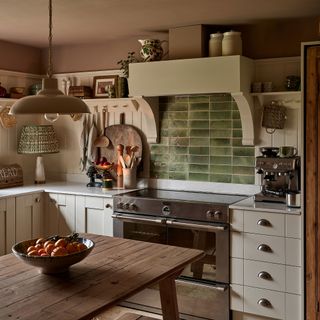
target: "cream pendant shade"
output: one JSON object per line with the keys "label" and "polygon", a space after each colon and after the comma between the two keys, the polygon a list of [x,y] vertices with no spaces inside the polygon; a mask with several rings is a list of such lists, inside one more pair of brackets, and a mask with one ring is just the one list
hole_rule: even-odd
{"label": "cream pendant shade", "polygon": [[69,96],[64,95],[57,87],[57,79],[51,78],[42,79],[42,89],[37,95],[33,96],[27,96],[18,100],[18,101],[14,103],[10,110],[9,114],[54,114],[52,113],[61,114],[89,113],[90,113],[88,106],[80,99],[75,97]]}

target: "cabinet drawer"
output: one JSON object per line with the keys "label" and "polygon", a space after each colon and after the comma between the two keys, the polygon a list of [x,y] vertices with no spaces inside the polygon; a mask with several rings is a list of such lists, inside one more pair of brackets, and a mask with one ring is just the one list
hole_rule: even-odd
{"label": "cabinet drawer", "polygon": [[87,196],[85,198],[85,206],[86,208],[97,209],[103,210],[104,208],[104,200],[103,198]]}
{"label": "cabinet drawer", "polygon": [[248,260],[244,260],[244,284],[248,286],[256,287],[264,289],[268,289],[278,291],[285,291],[285,265],[275,264]]}
{"label": "cabinet drawer", "polygon": [[244,258],[246,259],[285,264],[285,238],[272,236],[252,234],[250,233],[244,233]]}
{"label": "cabinet drawer", "polygon": [[244,232],[255,233],[260,234],[280,236],[285,236],[285,216],[280,213],[263,212],[251,211],[244,211]]}
{"label": "cabinet drawer", "polygon": [[244,312],[246,312],[268,317],[280,319],[285,319],[285,293],[268,290],[248,287],[244,287]]}

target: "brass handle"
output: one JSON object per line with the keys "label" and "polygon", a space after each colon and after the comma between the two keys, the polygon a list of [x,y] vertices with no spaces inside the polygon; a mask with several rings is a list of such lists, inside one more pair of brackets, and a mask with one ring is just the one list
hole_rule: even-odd
{"label": "brass handle", "polygon": [[260,219],[257,221],[257,225],[261,226],[270,227],[271,225],[271,224],[268,220],[264,219]]}
{"label": "brass handle", "polygon": [[270,246],[269,246],[265,244],[260,244],[257,248],[257,250],[265,252],[269,252],[269,253],[273,251]]}
{"label": "brass handle", "polygon": [[35,202],[38,203],[42,202],[41,201],[40,198],[35,198]]}
{"label": "brass handle", "polygon": [[108,204],[105,205],[106,208],[110,208],[111,210],[112,206],[113,205]]}
{"label": "brass handle", "polygon": [[266,271],[262,271],[258,273],[258,277],[261,279],[267,280],[271,280],[273,279],[271,275],[267,272]]}
{"label": "brass handle", "polygon": [[257,303],[258,305],[268,308],[272,308],[272,305],[270,301],[264,298],[262,298],[258,300]]}

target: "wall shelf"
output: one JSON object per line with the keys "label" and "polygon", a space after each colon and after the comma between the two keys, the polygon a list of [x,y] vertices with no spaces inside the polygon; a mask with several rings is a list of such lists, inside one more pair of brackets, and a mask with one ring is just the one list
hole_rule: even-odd
{"label": "wall shelf", "polygon": [[278,101],[282,104],[287,107],[296,107],[296,105],[300,105],[301,103],[301,91],[277,91],[273,92],[267,92],[255,93],[251,93],[251,96],[256,97],[258,100],[260,105],[262,106],[273,101]]}

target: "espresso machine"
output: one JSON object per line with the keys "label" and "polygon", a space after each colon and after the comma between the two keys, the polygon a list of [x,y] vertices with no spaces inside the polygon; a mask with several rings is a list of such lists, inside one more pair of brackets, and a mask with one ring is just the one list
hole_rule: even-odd
{"label": "espresso machine", "polygon": [[256,166],[257,172],[261,177],[261,192],[254,196],[254,200],[256,201],[275,202],[286,203],[286,193],[296,193],[300,191],[300,156],[289,157],[267,156],[258,156],[256,159]]}

